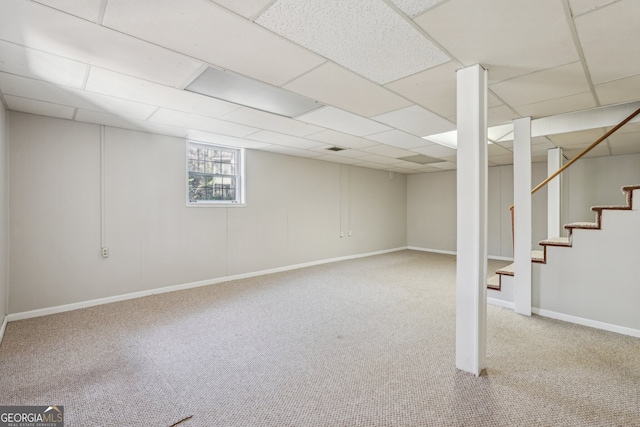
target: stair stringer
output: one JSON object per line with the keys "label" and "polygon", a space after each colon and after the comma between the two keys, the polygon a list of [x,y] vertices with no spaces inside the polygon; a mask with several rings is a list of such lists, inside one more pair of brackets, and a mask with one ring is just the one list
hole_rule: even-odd
{"label": "stair stringer", "polygon": [[[640,199],[640,189],[633,188],[635,206],[605,208],[597,210],[600,229],[588,229],[576,228],[572,229],[571,246],[545,246],[545,264],[535,262],[532,267],[532,304],[539,312],[549,312],[640,331],[640,315],[637,310],[640,305],[640,212],[638,206]],[[628,197],[628,203],[633,198]]]}

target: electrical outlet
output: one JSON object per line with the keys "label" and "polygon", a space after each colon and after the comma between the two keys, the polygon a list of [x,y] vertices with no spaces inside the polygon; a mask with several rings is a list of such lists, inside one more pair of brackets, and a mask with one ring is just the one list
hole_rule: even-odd
{"label": "electrical outlet", "polygon": [[102,248],[102,257],[104,258],[108,258],[109,256],[109,249],[105,247],[106,248]]}
{"label": "electrical outlet", "polygon": [[343,238],[344,236],[344,232],[342,231],[340,231],[340,238]]}

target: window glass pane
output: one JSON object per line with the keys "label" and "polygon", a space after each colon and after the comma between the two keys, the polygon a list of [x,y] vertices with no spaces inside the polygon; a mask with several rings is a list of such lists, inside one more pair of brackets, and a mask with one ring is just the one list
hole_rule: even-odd
{"label": "window glass pane", "polygon": [[237,176],[240,170],[238,163],[240,159],[238,150],[194,144],[189,144],[187,150],[188,188],[188,198],[192,201],[238,201]]}

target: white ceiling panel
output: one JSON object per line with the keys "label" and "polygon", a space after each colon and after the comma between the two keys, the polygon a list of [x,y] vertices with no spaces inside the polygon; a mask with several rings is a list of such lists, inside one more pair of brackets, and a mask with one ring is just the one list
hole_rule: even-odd
{"label": "white ceiling panel", "polygon": [[322,143],[298,137],[278,133],[270,131],[263,130],[249,136],[248,139],[279,145],[302,149],[309,149],[326,145]]}
{"label": "white ceiling panel", "polygon": [[314,159],[338,163],[349,164],[354,164],[361,163],[359,162],[361,161],[356,158],[344,157],[337,155],[328,154],[324,154],[317,157],[314,157]]}
{"label": "white ceiling panel", "polygon": [[515,112],[509,107],[505,105],[500,106],[488,109],[488,114],[487,118],[488,126],[494,126],[501,125],[512,122],[515,119],[520,118],[517,112]]}
{"label": "white ceiling panel", "polygon": [[322,131],[325,129],[307,123],[270,113],[253,109],[247,107],[243,107],[221,117],[224,120],[236,123],[259,127],[262,129],[281,133],[301,137]]}
{"label": "white ceiling panel", "polygon": [[328,144],[355,149],[359,149],[372,146],[379,144],[370,140],[339,132],[331,130],[326,130],[309,136],[307,138],[327,143]]}
{"label": "white ceiling panel", "polygon": [[278,0],[257,19],[257,23],[377,83],[384,84],[447,62],[451,59],[384,2],[380,1],[361,0],[343,1],[309,0],[302,2],[298,0]]}
{"label": "white ceiling panel", "polygon": [[[479,63],[489,70],[488,76],[489,82],[496,82],[535,71],[554,67],[579,60],[567,22],[561,0],[539,0],[535,1],[521,0],[457,0],[445,2],[416,18],[415,22],[420,26],[454,56],[459,61],[468,65]],[[465,33],[467,37],[458,37]]]}
{"label": "white ceiling panel", "polygon": [[[103,25],[168,48],[179,51],[217,66],[275,85],[280,86],[324,62],[323,58],[213,3],[200,0],[136,0],[110,0],[105,13]],[[141,23],[140,17],[152,16],[154,19],[146,19]]]}
{"label": "white ceiling panel", "polygon": [[522,117],[527,117],[538,118],[551,115],[560,114],[569,111],[577,111],[596,107],[596,104],[590,91],[560,98],[553,99],[536,103],[513,107]]}
{"label": "white ceiling panel", "polygon": [[65,119],[71,119],[75,111],[73,107],[25,98],[18,97],[10,95],[4,95],[4,99],[9,109],[14,111],[27,112],[33,114],[60,118]]}
{"label": "white ceiling panel", "polygon": [[388,165],[390,164],[377,163],[369,161],[363,161],[356,164],[354,164],[354,166],[367,168],[374,169],[378,169],[382,170],[390,166]]}
{"label": "white ceiling panel", "polygon": [[205,142],[233,147],[255,149],[262,149],[267,147],[272,144],[262,142],[249,140],[245,138],[239,138],[207,132],[197,131],[188,134],[188,139],[196,141]]}
{"label": "white ceiling panel", "polygon": [[366,117],[370,117],[408,106],[411,102],[384,88],[332,62],[328,62],[282,87],[286,89],[319,101]]}
{"label": "white ceiling panel", "polygon": [[457,150],[437,144],[427,146],[414,148],[411,151],[422,154],[428,156],[437,158],[441,158],[449,156],[457,156]]}
{"label": "white ceiling panel", "polygon": [[245,0],[241,1],[235,0],[211,0],[216,3],[248,19],[255,19],[259,13],[274,0]]}
{"label": "white ceiling panel", "polygon": [[575,62],[557,67],[525,75],[491,85],[491,90],[499,96],[508,104],[512,106],[517,106],[535,103],[573,95],[589,91],[589,85],[580,62]]}
{"label": "white ceiling panel", "polygon": [[258,129],[246,126],[228,122],[217,119],[170,110],[162,108],[157,111],[149,120],[153,122],[162,123],[187,129],[204,131],[219,134],[240,137],[244,137],[258,131]]}
{"label": "white ceiling panel", "polygon": [[[599,146],[593,149],[582,157],[583,158],[602,157],[611,155],[611,152],[608,146]],[[568,149],[563,151],[563,154],[570,160],[577,156],[585,149],[586,147],[578,147],[574,149]]]}
{"label": "white ceiling panel", "polygon": [[573,16],[576,16],[591,12],[598,9],[620,0],[569,0],[570,8]]}
{"label": "white ceiling panel", "polygon": [[180,111],[193,113],[209,117],[218,118],[240,108],[238,105],[156,83],[107,70],[96,67],[91,67],[85,90],[125,99],[137,100],[148,104]]}
{"label": "white ceiling panel", "polygon": [[385,85],[389,89],[407,98],[433,112],[443,117],[455,116],[456,112],[456,70],[461,68],[461,64],[454,62],[450,62],[445,64]]}
{"label": "white ceiling panel", "polygon": [[606,133],[603,129],[598,128],[589,130],[559,134],[546,136],[557,146],[565,148],[571,146],[587,146],[600,138]]}
{"label": "white ceiling panel", "polygon": [[617,134],[612,135],[609,139],[611,150],[611,155],[618,155],[627,154],[640,153],[640,131],[635,133]]}
{"label": "white ceiling panel", "polygon": [[78,17],[94,22],[99,23],[98,21],[101,17],[102,12],[108,0],[84,0],[80,1],[76,0],[33,0],[40,3]]}
{"label": "white ceiling panel", "polygon": [[491,162],[497,165],[506,165],[513,164],[513,153],[508,155],[494,156],[490,158],[490,162]]}
{"label": "white ceiling panel", "polygon": [[74,120],[80,122],[91,123],[120,128],[178,137],[183,138],[191,131],[181,128],[169,126],[162,124],[139,120],[101,112],[79,109],[76,114]]}
{"label": "white ceiling panel", "polygon": [[382,164],[387,165],[398,162],[398,160],[394,158],[387,157],[379,155],[370,155],[361,157],[360,158],[363,162],[374,163]]}
{"label": "white ceiling panel", "polygon": [[346,148],[344,150],[335,152],[327,149],[336,146],[332,144],[325,144],[317,148],[316,146],[310,150],[321,152],[323,154],[328,154],[335,155],[340,157],[344,157],[357,158],[372,154],[363,151]]}
{"label": "white ceiling panel", "polygon": [[436,163],[432,163],[428,165],[442,170],[453,170],[457,169],[457,164],[452,162],[440,162]]}
{"label": "white ceiling panel", "polygon": [[411,149],[417,147],[431,145],[431,142],[419,137],[395,129],[367,136],[366,138],[379,142],[403,149]]}
{"label": "white ceiling panel", "polygon": [[443,1],[444,0],[390,0],[404,13],[410,17],[414,17],[424,12],[431,7]]}
{"label": "white ceiling panel", "polygon": [[640,75],[636,75],[631,77],[600,84],[595,86],[595,90],[599,100],[604,105],[606,105],[634,101],[640,99]]}
{"label": "white ceiling panel", "polygon": [[640,74],[640,46],[637,29],[640,18],[640,2],[635,0],[629,1],[619,1],[590,13],[576,18],[575,23],[576,28],[590,72],[593,83],[598,84]]}
{"label": "white ceiling panel", "polygon": [[192,77],[202,64],[193,59],[93,23],[29,1],[14,0],[0,2],[0,39],[47,52],[54,52],[59,56],[117,71],[172,86],[179,86]]}
{"label": "white ceiling panel", "polygon": [[427,135],[440,133],[456,129],[455,124],[417,105],[414,105],[374,117],[372,119],[420,137]]}
{"label": "white ceiling panel", "polygon": [[79,89],[59,87],[47,82],[35,80],[4,73],[0,73],[0,89],[4,93],[47,102],[96,111],[101,111],[114,114],[120,114],[137,119],[145,119],[157,108],[149,105],[79,90]]}
{"label": "white ceiling panel", "polygon": [[261,149],[262,151],[266,151],[299,157],[315,158],[322,155],[321,153],[309,150],[298,149],[296,148],[278,145],[271,145]]}
{"label": "white ceiling panel", "polygon": [[487,148],[487,152],[489,157],[496,156],[512,154],[512,152],[507,149],[500,146],[496,144],[488,144]]}
{"label": "white ceiling panel", "polygon": [[337,108],[327,106],[299,116],[295,119],[308,123],[342,132],[356,136],[364,136],[385,131],[391,129],[387,126],[376,122]]}
{"label": "white ceiling panel", "polygon": [[415,155],[415,153],[411,151],[382,144],[374,147],[363,148],[362,151],[371,154],[379,155],[388,157],[397,158]]}
{"label": "white ceiling panel", "polygon": [[81,88],[83,84],[88,68],[86,64],[53,55],[0,40],[0,71],[20,75],[50,82],[70,87]]}

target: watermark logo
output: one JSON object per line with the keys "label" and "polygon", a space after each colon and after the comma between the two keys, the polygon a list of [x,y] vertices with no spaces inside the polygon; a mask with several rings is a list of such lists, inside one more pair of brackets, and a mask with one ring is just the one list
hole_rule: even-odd
{"label": "watermark logo", "polygon": [[64,406],[0,406],[0,427],[64,427]]}

